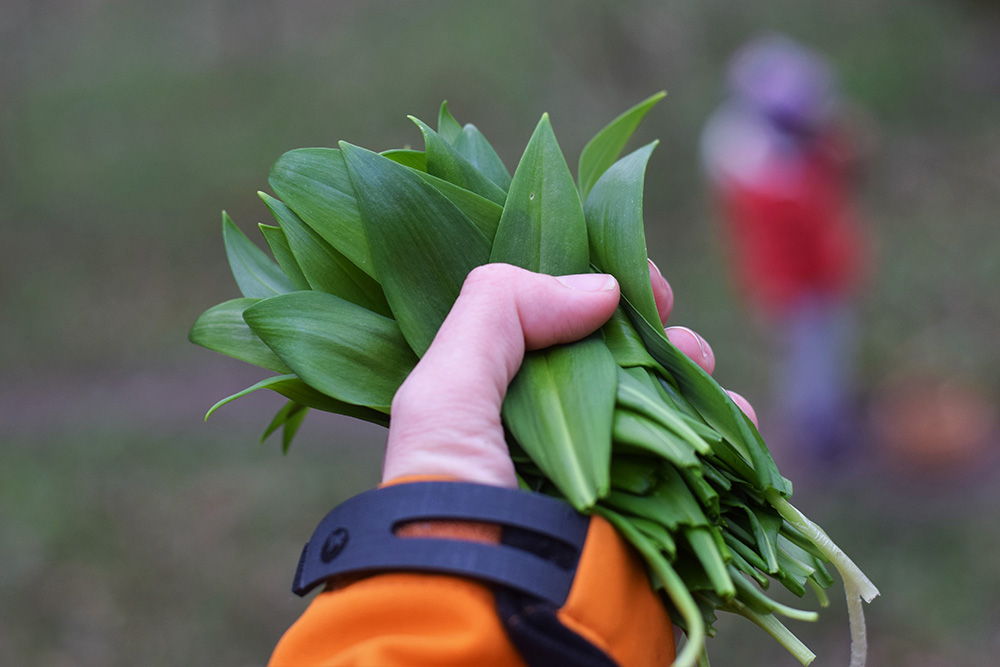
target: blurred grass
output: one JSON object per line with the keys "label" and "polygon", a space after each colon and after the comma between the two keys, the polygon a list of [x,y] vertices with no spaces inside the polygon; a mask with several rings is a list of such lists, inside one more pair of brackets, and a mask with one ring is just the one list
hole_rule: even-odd
{"label": "blurred grass", "polygon": [[355,434],[349,443],[315,436],[303,438],[296,456],[283,461],[276,447],[260,448],[208,426],[203,433],[188,437],[166,437],[148,432],[99,429],[27,440],[16,437],[5,443],[5,462],[0,472],[0,503],[15,510],[5,516],[0,548],[4,556],[0,610],[0,663],[11,665],[89,665],[262,664],[282,631],[301,610],[302,604],[289,590],[298,551],[314,527],[317,512],[377,483],[381,445],[362,449],[366,436]]}
{"label": "blurred grass", "polygon": [[[647,172],[646,212],[650,251],[678,294],[674,321],[695,327],[711,341],[719,360],[718,378],[760,405],[766,400],[767,344],[734,297],[696,163],[700,124],[719,99],[723,64],[734,48],[760,30],[783,29],[833,56],[848,94],[875,119],[878,137],[861,186],[864,209],[880,246],[876,272],[864,296],[863,377],[871,388],[903,370],[929,370],[1000,391],[1000,348],[994,342],[1000,315],[1000,237],[996,226],[1000,200],[1000,11],[987,2],[844,0],[836,3],[684,1],[467,3],[455,0],[304,3],[11,0],[0,6],[0,349],[0,502],[0,591],[0,663],[22,665],[259,664],[302,605],[286,591],[301,543],[327,508],[376,480],[382,433],[323,416],[311,416],[289,457],[253,442],[280,401],[264,395],[227,407],[206,426],[200,416],[214,400],[254,381],[254,372],[188,345],[185,330],[202,309],[236,294],[222,251],[218,212],[225,208],[246,231],[267,217],[257,197],[272,163],[285,149],[347,141],[378,149],[420,142],[406,113],[432,121],[443,98],[460,120],[476,122],[512,168],[540,113],[549,111],[564,150],[572,160],[595,129],[632,103],[663,87],[670,93],[642,127],[640,140],[662,139]],[[998,602],[995,458],[944,486],[917,484],[872,451],[866,468],[831,479],[792,471],[800,504],[868,571],[885,594],[870,609],[872,665],[989,665],[1000,646]],[[789,664],[758,632],[734,622],[711,646],[715,664]],[[815,627],[795,628],[821,654],[816,666],[844,663],[847,625],[835,594],[833,611]]]}

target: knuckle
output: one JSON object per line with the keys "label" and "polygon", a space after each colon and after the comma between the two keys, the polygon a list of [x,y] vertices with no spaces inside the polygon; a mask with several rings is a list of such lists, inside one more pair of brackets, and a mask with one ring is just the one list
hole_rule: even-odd
{"label": "knuckle", "polygon": [[472,290],[476,291],[497,289],[509,284],[521,270],[509,264],[491,263],[478,266],[471,270],[464,281],[463,291]]}

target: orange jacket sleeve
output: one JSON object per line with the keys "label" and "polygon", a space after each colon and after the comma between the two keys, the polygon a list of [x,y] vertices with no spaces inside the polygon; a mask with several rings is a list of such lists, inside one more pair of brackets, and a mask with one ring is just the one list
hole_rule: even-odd
{"label": "orange jacket sleeve", "polygon": [[[450,575],[388,573],[370,576],[317,595],[303,614],[279,641],[268,667],[353,667],[419,665],[472,665],[519,666],[525,664],[509,640],[497,612],[492,588],[475,581]],[[665,610],[651,588],[642,562],[607,522],[597,516],[591,520],[573,584],[566,602],[557,612],[561,623],[600,649],[622,667],[669,665],[674,657],[672,628]],[[489,532],[465,535],[451,533],[455,539],[491,540]],[[431,532],[438,538],[447,528]]]}

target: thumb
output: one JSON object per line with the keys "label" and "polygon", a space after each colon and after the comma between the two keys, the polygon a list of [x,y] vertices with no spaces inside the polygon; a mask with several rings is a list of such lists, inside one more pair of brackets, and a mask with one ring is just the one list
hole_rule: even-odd
{"label": "thumb", "polygon": [[508,487],[516,487],[516,477],[505,443],[500,411],[506,390],[520,366],[526,350],[579,340],[600,327],[612,314],[620,298],[616,279],[606,274],[584,274],[559,277],[537,274],[505,264],[488,264],[471,271],[456,302],[428,350],[394,396],[383,477],[383,481],[410,475],[446,475],[469,481]]}

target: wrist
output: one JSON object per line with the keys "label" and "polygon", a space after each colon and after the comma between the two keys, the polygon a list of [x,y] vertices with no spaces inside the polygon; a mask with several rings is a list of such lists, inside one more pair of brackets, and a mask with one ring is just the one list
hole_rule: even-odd
{"label": "wrist", "polygon": [[387,484],[404,477],[421,476],[445,477],[453,480],[506,488],[517,488],[518,484],[513,464],[505,447],[502,451],[493,443],[475,442],[459,438],[456,442],[438,443],[422,439],[420,443],[409,444],[401,442],[390,442],[383,470],[382,483]]}

